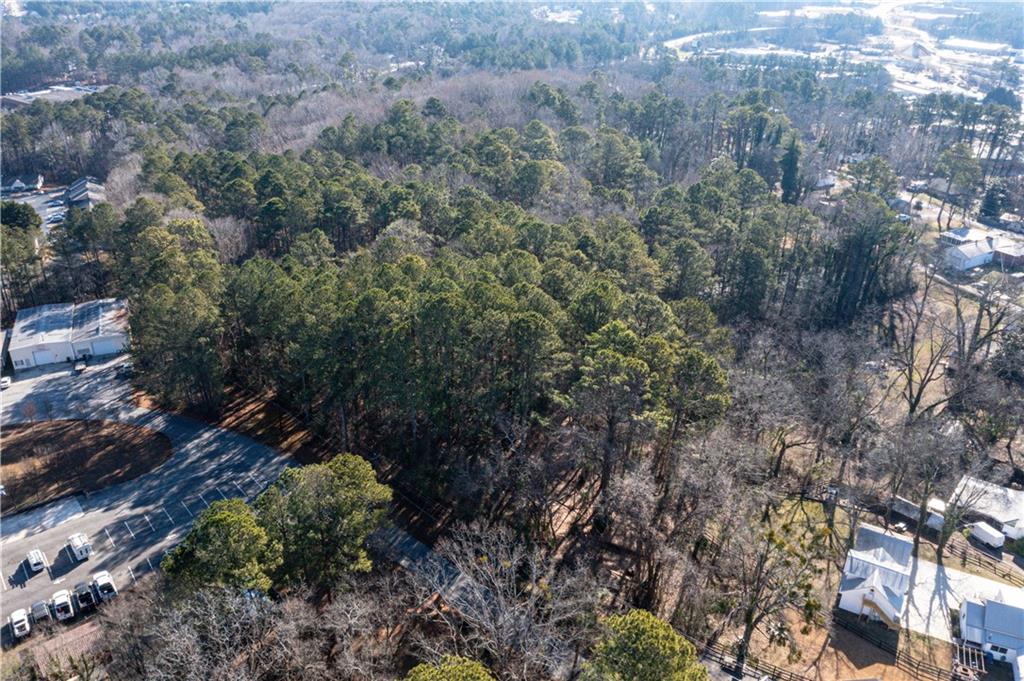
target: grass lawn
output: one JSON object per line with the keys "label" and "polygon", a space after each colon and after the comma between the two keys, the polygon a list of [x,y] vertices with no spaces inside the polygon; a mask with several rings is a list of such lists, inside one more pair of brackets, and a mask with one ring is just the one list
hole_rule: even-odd
{"label": "grass lawn", "polygon": [[172,452],[169,439],[164,435],[143,427],[101,421],[57,421],[9,426],[2,429],[0,472],[5,488],[3,511],[5,515],[70,494],[96,490],[137,477],[155,468],[169,458]]}

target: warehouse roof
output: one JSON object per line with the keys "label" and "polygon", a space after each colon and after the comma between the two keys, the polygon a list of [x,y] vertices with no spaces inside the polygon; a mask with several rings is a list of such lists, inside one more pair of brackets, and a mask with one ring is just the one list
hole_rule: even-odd
{"label": "warehouse roof", "polygon": [[72,340],[76,341],[100,337],[114,333],[125,333],[127,324],[127,307],[124,301],[112,298],[108,298],[81,303],[75,306],[73,320]]}
{"label": "warehouse roof", "polygon": [[127,333],[127,306],[123,300],[108,298],[76,304],[70,303],[50,304],[19,310],[12,331],[8,351],[27,347],[54,343],[86,340],[113,334]]}
{"label": "warehouse roof", "polygon": [[21,309],[17,313],[8,350],[13,350],[31,346],[70,341],[73,323],[74,303],[59,303]]}

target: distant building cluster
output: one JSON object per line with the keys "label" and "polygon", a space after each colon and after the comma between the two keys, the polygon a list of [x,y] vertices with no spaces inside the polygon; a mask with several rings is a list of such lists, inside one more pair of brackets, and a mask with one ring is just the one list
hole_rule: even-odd
{"label": "distant building cluster", "polygon": [[27,106],[38,100],[56,103],[74,100],[102,90],[107,86],[90,86],[80,85],[64,86],[58,85],[35,91],[25,91],[0,95],[0,108],[11,110]]}

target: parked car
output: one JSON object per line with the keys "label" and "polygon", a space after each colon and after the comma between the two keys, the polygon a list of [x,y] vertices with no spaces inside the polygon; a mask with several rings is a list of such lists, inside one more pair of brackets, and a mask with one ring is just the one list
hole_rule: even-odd
{"label": "parked car", "polygon": [[92,577],[96,593],[101,601],[107,601],[117,596],[118,592],[111,575],[108,571],[101,571],[94,574]]}
{"label": "parked car", "polygon": [[134,375],[134,369],[132,363],[123,363],[117,366],[116,373],[116,377],[120,379],[131,379]]}
{"label": "parked car", "polygon": [[27,561],[30,568],[33,572],[38,572],[43,570],[46,566],[46,555],[39,549],[33,549],[27,553]]}
{"label": "parked car", "polygon": [[73,367],[74,373],[79,374],[83,373],[86,370],[87,366],[86,362],[84,360],[80,360],[75,362]]}
{"label": "parked car", "polygon": [[54,615],[57,621],[64,621],[72,619],[75,613],[72,603],[70,591],[66,590],[60,590],[53,594],[51,601]]}
{"label": "parked car", "polygon": [[17,639],[28,635],[31,629],[27,612],[25,609],[18,609],[11,613],[9,620],[13,637]]}
{"label": "parked car", "polygon": [[50,610],[49,603],[45,601],[38,601],[31,606],[31,613],[33,621],[38,625],[45,622],[52,622],[52,616]]}
{"label": "parked car", "polygon": [[0,377],[0,390],[5,390],[11,386],[12,382],[12,378],[4,376],[6,377]]}
{"label": "parked car", "polygon": [[80,561],[88,559],[92,552],[92,546],[86,534],[82,533],[77,533],[69,537],[68,542],[69,547],[72,554],[76,560]]}
{"label": "parked car", "polygon": [[44,204],[48,207],[58,207],[63,206],[63,200],[59,199],[52,199],[48,201]]}
{"label": "parked car", "polygon": [[77,606],[78,611],[83,613],[94,609],[97,605],[98,601],[90,583],[80,582],[74,588],[73,593]]}

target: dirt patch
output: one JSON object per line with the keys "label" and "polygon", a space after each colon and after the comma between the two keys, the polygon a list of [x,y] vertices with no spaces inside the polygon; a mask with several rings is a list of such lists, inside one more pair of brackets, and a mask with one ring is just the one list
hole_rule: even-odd
{"label": "dirt patch", "polygon": [[799,659],[793,659],[788,647],[772,646],[762,635],[755,636],[754,651],[759,659],[804,676],[822,681],[847,681],[853,679],[879,679],[883,681],[915,681],[914,676],[896,665],[894,656],[882,650],[851,632],[837,626],[831,628],[819,626],[804,627],[795,614],[790,620],[794,648],[799,651]]}
{"label": "dirt patch", "polygon": [[172,450],[169,438],[155,431],[137,426],[101,421],[57,421],[9,426],[3,430],[0,472],[5,488],[3,514],[7,515],[70,494],[95,491],[123,481],[135,478],[155,468],[170,457]]}

